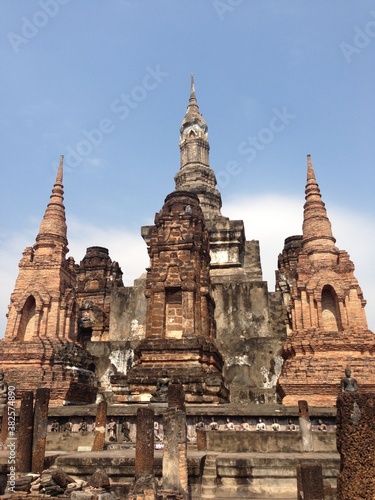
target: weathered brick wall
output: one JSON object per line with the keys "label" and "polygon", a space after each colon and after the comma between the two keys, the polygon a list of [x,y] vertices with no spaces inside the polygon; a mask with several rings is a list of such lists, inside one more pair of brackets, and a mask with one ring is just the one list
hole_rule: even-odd
{"label": "weathered brick wall", "polygon": [[203,215],[196,197],[190,193],[182,192],[175,192],[168,196],[161,212],[155,216],[155,225],[152,231],[149,244],[150,266],[146,281],[147,313],[146,336],[161,338],[168,336],[179,338],[183,336],[213,336],[213,319],[210,304],[209,253],[208,235],[204,223]]}
{"label": "weathered brick wall", "polygon": [[117,262],[112,262],[107,249],[102,247],[89,247],[77,270],[77,301],[79,309],[78,319],[79,323],[79,329],[78,336],[80,340],[91,340],[100,341],[109,339],[109,324],[111,300],[111,291],[123,286],[122,277],[122,272]]}
{"label": "weathered brick wall", "polygon": [[375,496],[375,398],[374,393],[370,394],[361,392],[353,393],[346,392],[339,396],[337,403],[337,446],[341,459],[341,467],[338,482],[337,496],[338,500],[350,500],[365,499],[372,500]]}
{"label": "weathered brick wall", "polygon": [[85,352],[77,345],[76,352],[84,356],[87,360],[80,364],[78,360],[71,359],[70,363],[58,361],[56,355],[68,344],[61,341],[36,341],[30,342],[0,342],[0,355],[1,363],[8,385],[15,385],[17,400],[19,400],[25,391],[34,391],[38,388],[51,388],[50,406],[61,406],[64,401],[94,403],[96,398],[97,386],[94,374],[87,365],[90,361],[90,357],[86,358]]}

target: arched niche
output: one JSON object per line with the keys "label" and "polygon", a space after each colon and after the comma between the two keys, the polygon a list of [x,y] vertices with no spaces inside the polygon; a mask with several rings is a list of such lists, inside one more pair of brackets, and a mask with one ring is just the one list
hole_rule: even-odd
{"label": "arched niche", "polygon": [[342,330],[341,320],[339,306],[337,295],[334,289],[331,285],[325,285],[322,290],[322,326],[325,331],[337,331]]}
{"label": "arched niche", "polygon": [[34,296],[30,295],[27,299],[22,309],[21,318],[18,330],[17,339],[23,341],[31,340],[34,334],[35,326],[36,302]]}

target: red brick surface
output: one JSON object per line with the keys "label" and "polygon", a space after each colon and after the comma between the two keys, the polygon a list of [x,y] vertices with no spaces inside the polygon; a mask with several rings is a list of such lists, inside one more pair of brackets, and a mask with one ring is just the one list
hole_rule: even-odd
{"label": "red brick surface", "polygon": [[374,364],[375,336],[368,330],[364,307],[366,303],[363,298],[362,292],[353,273],[354,267],[346,251],[340,251],[335,245],[335,240],[332,235],[331,227],[315,176],[309,156],[304,212],[303,233],[302,237],[291,237],[286,240],[283,252],[279,257],[278,286],[284,293],[284,302],[289,313],[288,338],[283,350],[285,360],[279,382],[279,393],[286,405],[296,405],[299,399],[306,399],[311,406],[331,406],[335,404],[344,370],[349,364],[361,388],[366,391],[375,391],[375,371],[367,368]]}

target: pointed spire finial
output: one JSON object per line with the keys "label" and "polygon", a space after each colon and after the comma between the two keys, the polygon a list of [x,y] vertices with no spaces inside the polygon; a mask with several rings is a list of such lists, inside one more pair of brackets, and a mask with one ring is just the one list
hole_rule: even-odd
{"label": "pointed spire finial", "polygon": [[37,251],[39,245],[42,244],[45,246],[55,246],[56,242],[61,242],[65,255],[68,251],[67,230],[63,193],[64,195],[63,184],[63,162],[64,156],[61,154],[59,166],[57,171],[55,183],[53,187],[51,196],[42,221],[39,230],[36,240],[35,250]]}
{"label": "pointed spire finial", "polygon": [[180,127],[180,139],[179,143],[180,151],[180,172],[176,175],[175,180],[176,190],[181,190],[192,191],[198,194],[203,212],[207,218],[215,216],[221,216],[221,197],[216,185],[217,184],[215,175],[209,164],[209,154],[208,127],[203,117],[200,112],[196,97],[195,91],[194,74],[191,74],[190,88],[190,92],[187,110]]}
{"label": "pointed spire finial", "polygon": [[194,123],[198,125],[204,133],[207,133],[208,128],[206,123],[202,115],[201,115],[196,97],[195,88],[194,78],[194,74],[191,74],[191,80],[189,100],[186,113],[181,125],[180,134],[182,134],[185,129],[190,126]]}
{"label": "pointed spire finial", "polygon": [[63,167],[64,155],[60,155],[60,161],[57,173],[56,180],[56,185],[57,183],[62,185],[63,179]]}
{"label": "pointed spire finial", "polygon": [[324,202],[322,200],[320,189],[316,179],[310,153],[307,156],[307,179],[305,191],[304,219],[303,224],[303,245],[310,253],[319,252],[325,252],[336,253],[337,249],[334,245],[335,239],[332,234],[331,224],[328,218]]}
{"label": "pointed spire finial", "polygon": [[199,109],[198,103],[196,97],[195,86],[194,79],[194,75],[192,72],[191,76],[191,80],[190,91],[189,101],[187,111],[187,113],[192,112],[200,114]]}
{"label": "pointed spire finial", "polygon": [[308,154],[307,157],[307,180],[312,179],[312,180],[316,180],[315,178],[315,174],[312,163],[311,158],[311,154]]}
{"label": "pointed spire finial", "polygon": [[191,76],[191,80],[190,95],[189,101],[195,100],[194,101],[196,102],[195,86],[194,81],[194,75],[192,72]]}

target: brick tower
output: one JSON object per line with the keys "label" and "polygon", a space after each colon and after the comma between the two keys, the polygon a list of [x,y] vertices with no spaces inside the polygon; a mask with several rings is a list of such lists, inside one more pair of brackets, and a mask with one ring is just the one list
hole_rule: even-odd
{"label": "brick tower", "polygon": [[[147,315],[146,324],[146,337],[138,346],[135,352],[137,361],[126,377],[113,377],[111,381],[119,402],[148,401],[156,387],[160,375],[165,370],[169,378],[178,380],[183,384],[187,403],[217,403],[226,397],[227,392],[223,385],[222,373],[222,357],[214,345],[214,303],[211,296],[209,269],[210,262],[208,236],[202,212],[197,195],[184,191],[176,191],[168,195],[161,210],[155,217],[155,225],[147,228],[147,235],[144,234],[148,247],[150,262],[146,280]],[[128,385],[126,390],[120,389],[121,383]]]}
{"label": "brick tower", "polygon": [[113,289],[123,286],[122,277],[122,272],[117,262],[110,260],[108,249],[97,246],[89,247],[77,270],[77,281],[78,325],[78,340],[81,344],[86,345],[87,341],[104,341],[108,340],[111,293]]}
{"label": "brick tower", "polygon": [[304,399],[314,406],[330,406],[334,404],[338,394],[340,382],[346,366],[350,366],[363,390],[373,391],[375,387],[375,376],[368,371],[367,367],[375,348],[375,337],[368,329],[364,307],[366,303],[354,273],[354,266],[347,252],[336,247],[331,227],[315,176],[310,156],[308,154],[303,227],[303,235],[286,238],[283,252],[279,257],[279,269],[277,273],[277,286],[283,293],[284,301],[289,313],[288,336],[284,351],[285,362],[279,381],[279,392],[285,405],[296,404],[300,399]]}
{"label": "brick tower", "polygon": [[15,386],[19,395],[25,390],[34,390],[39,387],[51,387],[51,404],[59,405],[64,400],[90,402],[94,401],[96,392],[93,372],[87,370],[92,361],[91,356],[76,343],[77,336],[76,269],[73,258],[65,259],[68,252],[67,229],[63,199],[63,156],[61,158],[54,187],[33,247],[27,247],[19,264],[19,272],[11,298],[5,337],[0,343],[0,359],[8,382]]}
{"label": "brick tower", "polygon": [[5,336],[5,340],[30,341],[38,338],[63,339],[68,338],[72,340],[76,339],[75,302],[75,294],[74,290],[76,278],[73,258],[65,259],[68,252],[67,229],[63,199],[63,157],[61,159],[53,190],[33,247],[27,247],[19,264],[19,272],[11,299]]}

